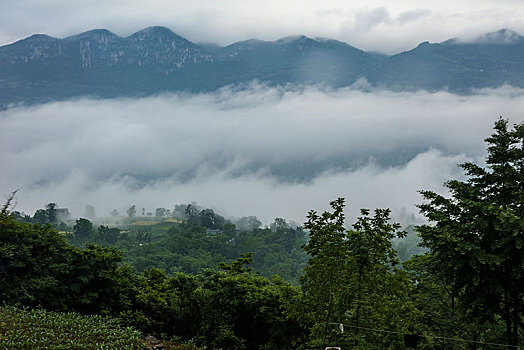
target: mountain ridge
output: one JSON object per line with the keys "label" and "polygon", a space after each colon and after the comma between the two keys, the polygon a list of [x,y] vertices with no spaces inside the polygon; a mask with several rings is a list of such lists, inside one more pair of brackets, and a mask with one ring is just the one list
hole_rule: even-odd
{"label": "mountain ridge", "polygon": [[107,98],[122,96],[142,96],[160,92],[182,90],[192,92],[210,91],[227,85],[256,80],[272,84],[321,84],[336,87],[348,86],[363,78],[373,85],[396,90],[412,90],[423,89],[431,91],[445,88],[462,94],[474,89],[509,84],[524,88],[524,37],[507,28],[481,35],[468,41],[455,38],[438,43],[423,42],[412,49],[389,56],[362,50],[342,41],[326,38],[310,38],[304,35],[287,36],[274,41],[250,39],[223,46],[197,44],[162,26],[151,26],[138,31],[126,37],[122,37],[106,29],[94,29],[63,38],[55,38],[45,34],[36,34],[0,47],[0,109],[14,103],[37,103],[85,95]]}
{"label": "mountain ridge", "polygon": [[[29,36],[1,46],[1,48],[21,42],[34,37],[45,37],[60,40],[78,38],[92,34],[99,33],[106,33],[117,38],[126,39],[143,32],[160,31],[170,32],[178,37],[191,42],[190,40],[177,34],[167,27],[163,26],[150,26],[137,31],[127,36],[121,36],[105,28],[100,28],[88,30],[80,33],[61,38],[42,33],[35,33]],[[452,43],[467,44],[483,42],[487,39],[491,41],[499,41],[498,44],[506,44],[518,40],[524,40],[524,36],[508,28],[503,28],[496,31],[485,33],[468,40],[469,39],[454,38],[439,42],[436,44]],[[334,41],[351,46],[353,46],[346,42],[326,37],[317,37],[311,38],[302,34],[290,35],[271,41],[253,38],[242,40],[226,45],[220,45],[210,42],[203,43],[202,45],[211,45],[223,48],[239,43],[246,42],[282,42],[286,39],[297,39],[306,38],[320,42],[325,41]],[[386,56],[392,56],[403,52],[399,52],[391,55],[382,54]],[[374,51],[369,51],[361,50],[367,52],[382,53]],[[417,45],[428,42],[429,41],[424,41]],[[197,46],[201,43],[195,43]]]}

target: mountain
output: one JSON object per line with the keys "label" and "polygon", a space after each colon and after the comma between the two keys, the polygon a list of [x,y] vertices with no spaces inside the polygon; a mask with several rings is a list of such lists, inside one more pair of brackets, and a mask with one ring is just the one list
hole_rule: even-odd
{"label": "mountain", "polygon": [[466,93],[472,89],[488,87],[495,87],[507,84],[524,88],[524,38],[516,33],[507,29],[482,35],[468,42],[453,39],[440,43],[431,44],[427,42],[420,44],[415,49],[392,56],[376,65],[366,76],[370,83],[400,90],[406,90],[425,89],[431,91],[442,89]]}
{"label": "mountain", "polygon": [[163,27],[150,27],[126,37],[121,37],[105,29],[96,29],[62,39],[36,34],[12,44],[0,47],[0,109],[14,103],[37,103],[86,95],[108,98],[123,96],[142,96],[165,91],[210,91],[226,85],[243,83],[254,80],[277,84],[297,83],[302,84],[323,84],[338,87],[350,85],[360,78],[365,78],[373,85],[402,90],[426,89],[431,90],[446,89],[466,93],[473,88],[496,87],[506,83],[522,87],[524,82],[524,38],[511,30],[505,29],[483,35],[468,41],[453,39],[440,43],[422,43],[412,50],[389,56],[365,52],[340,41],[322,38],[310,38],[302,35],[286,37],[276,41],[246,40],[224,47],[208,44],[198,45]]}
{"label": "mountain", "polygon": [[353,82],[375,64],[387,56],[371,55],[340,41],[325,39],[312,39],[301,35],[288,37],[272,42],[262,41],[254,39],[235,43],[220,50],[217,54],[218,61],[231,63],[231,69],[241,80],[250,79],[265,80],[280,84],[291,83],[326,83],[336,86],[342,86]]}
{"label": "mountain", "polygon": [[109,97],[147,94],[169,89],[173,86],[165,78],[190,65],[213,61],[213,56],[197,45],[177,35],[168,29],[161,27],[149,27],[126,38],[122,38],[104,29],[93,30],[63,39],[58,39],[38,34],[6,46],[0,47],[0,104],[19,102],[40,102],[82,95],[93,95],[103,97]]}

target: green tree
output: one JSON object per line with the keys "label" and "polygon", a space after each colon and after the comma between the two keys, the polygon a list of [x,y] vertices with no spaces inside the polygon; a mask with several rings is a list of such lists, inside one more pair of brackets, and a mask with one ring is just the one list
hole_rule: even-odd
{"label": "green tree", "polygon": [[73,232],[75,236],[76,239],[83,240],[87,240],[93,233],[93,226],[92,222],[87,219],[83,218],[79,218],[81,219],[77,219],[75,224],[73,228]]}
{"label": "green tree", "polygon": [[153,237],[152,236],[151,228],[150,228],[146,230],[144,236],[144,241],[147,243],[151,243]]}
{"label": "green tree", "polygon": [[97,313],[112,314],[116,315],[128,309],[135,292],[136,281],[135,270],[127,265],[119,266],[123,259],[122,253],[113,248],[104,247],[88,244],[85,249],[73,249],[69,263],[70,269],[63,282],[66,287],[67,295],[63,298],[68,301],[69,308],[87,314]]}
{"label": "green tree", "polygon": [[167,209],[160,207],[155,209],[155,216],[159,218],[161,218],[167,216]]}
{"label": "green tree", "polygon": [[345,341],[346,346],[352,345],[366,349],[372,346],[383,348],[399,348],[399,338],[386,336],[378,338],[373,334],[363,334],[359,331],[361,327],[394,330],[400,332],[412,330],[418,313],[409,301],[410,282],[406,275],[401,271],[390,269],[397,262],[391,239],[405,235],[398,224],[389,222],[389,209],[376,209],[373,216],[365,209],[361,210],[361,215],[349,230],[344,227],[344,199],[340,198],[330,203],[334,212],[325,212],[319,215],[313,210],[308,215],[308,220],[304,226],[309,231],[310,239],[304,248],[311,257],[302,280],[304,293],[311,310],[312,321],[316,323],[312,329],[312,346],[326,345],[332,332],[329,324],[334,321],[351,325],[354,331],[343,335],[338,334],[340,341]]}
{"label": "green tree", "polygon": [[187,224],[190,225],[200,225],[199,214],[200,213],[196,206],[197,205],[189,204],[185,207],[185,216],[187,219]]}
{"label": "green tree", "polygon": [[46,209],[47,215],[49,222],[53,224],[57,222],[57,204],[55,203],[49,203],[48,205],[47,203]]}
{"label": "green tree", "polygon": [[127,212],[129,218],[134,218],[136,215],[136,207],[137,206],[133,205],[132,206],[128,208],[126,212]]}
{"label": "green tree", "polygon": [[113,245],[118,241],[120,234],[120,229],[115,227],[113,228],[101,225],[98,229],[98,238],[104,242],[108,244]]}
{"label": "green tree", "polygon": [[16,221],[3,208],[0,214],[0,282],[0,300],[5,304],[60,310],[73,310],[85,313],[109,313],[116,314],[123,311],[128,307],[134,288],[134,272],[126,265],[120,266],[122,254],[113,249],[91,246],[81,250],[68,244],[63,237],[50,225],[20,223]]}
{"label": "green tree", "polygon": [[222,228],[224,233],[229,237],[232,237],[236,235],[236,225],[231,223],[230,221],[226,221],[223,226]]}
{"label": "green tree", "polygon": [[434,262],[458,299],[463,303],[470,305],[470,312],[478,322],[491,321],[500,318],[505,324],[506,342],[514,348],[519,344],[519,331],[522,327],[522,318],[524,314],[524,174],[524,124],[516,124],[512,129],[508,129],[508,121],[501,118],[494,125],[495,132],[485,140],[488,144],[485,168],[469,162],[461,165],[468,178],[464,181],[452,180],[445,184],[451,195],[448,199],[431,191],[421,191],[422,195],[426,202],[419,206],[422,212],[432,224],[419,226],[418,230],[425,246],[429,248]]}
{"label": "green tree", "polygon": [[285,219],[281,218],[275,218],[273,223],[270,224],[270,229],[273,231],[282,231],[289,228],[289,224],[287,223]]}
{"label": "green tree", "polygon": [[7,304],[16,304],[34,307],[48,307],[59,310],[63,304],[64,291],[61,285],[64,276],[69,269],[69,253],[68,246],[63,237],[59,234],[49,225],[21,223],[17,222],[4,212],[0,217],[0,300]]}
{"label": "green tree", "polygon": [[47,211],[44,209],[38,209],[33,216],[33,222],[42,224],[49,223],[49,220]]}
{"label": "green tree", "polygon": [[221,216],[217,214],[211,209],[203,209],[198,215],[198,220],[201,226],[211,229],[221,229],[225,223],[225,219]]}
{"label": "green tree", "polygon": [[235,275],[238,274],[247,273],[251,271],[251,267],[244,267],[251,264],[253,260],[253,254],[250,252],[246,253],[240,254],[240,257],[233,261],[231,265],[224,263],[223,262],[219,264],[220,268],[226,271],[231,274]]}
{"label": "green tree", "polygon": [[[448,280],[444,278],[430,254],[413,256],[403,264],[403,270],[407,272],[413,282],[413,288],[410,294],[411,300],[422,316],[418,319],[417,334],[427,333],[440,336],[442,338],[433,338],[432,342],[425,345],[424,349],[465,349],[465,342],[458,342],[452,339],[465,339],[480,342],[501,343],[500,336],[503,332],[504,326],[499,322],[477,322],[477,318],[470,313],[470,305],[457,298],[456,292]],[[468,349],[487,348],[475,343],[469,343]]]}
{"label": "green tree", "polygon": [[50,203],[48,204],[47,204],[45,209],[38,209],[35,213],[33,217],[33,222],[44,224],[47,223],[55,224],[57,221],[57,204],[55,203]]}
{"label": "green tree", "polygon": [[246,231],[252,231],[258,229],[262,226],[262,222],[255,216],[251,216],[247,217],[243,217],[239,219],[236,223],[237,227],[241,230]]}

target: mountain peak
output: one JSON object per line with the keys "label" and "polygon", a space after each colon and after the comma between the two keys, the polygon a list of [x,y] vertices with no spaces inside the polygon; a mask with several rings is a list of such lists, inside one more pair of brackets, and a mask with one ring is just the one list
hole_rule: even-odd
{"label": "mountain peak", "polygon": [[151,26],[136,32],[135,33],[130,36],[132,37],[168,37],[177,36],[175,33],[168,28],[161,26]]}
{"label": "mountain peak", "polygon": [[128,37],[130,39],[134,41],[141,41],[162,42],[183,41],[189,44],[188,40],[178,35],[168,28],[160,26],[151,26],[137,32]]}
{"label": "mountain peak", "polygon": [[497,31],[484,34],[478,37],[474,41],[475,43],[496,44],[506,44],[513,43],[520,40],[522,37],[516,32],[506,28]]}
{"label": "mountain peak", "polygon": [[19,41],[23,41],[42,42],[48,42],[57,40],[57,39],[51,36],[44,34],[34,34],[32,35]]}
{"label": "mountain peak", "polygon": [[444,42],[444,43],[449,44],[498,44],[502,45],[507,44],[512,44],[519,41],[523,39],[523,37],[514,31],[506,28],[500,30],[483,34],[479,36],[470,39],[460,38],[451,39]]}
{"label": "mountain peak", "polygon": [[138,32],[141,32],[153,34],[174,34],[174,32],[170,29],[166,27],[162,26],[150,26]]}
{"label": "mountain peak", "polygon": [[304,35],[294,35],[290,36],[287,36],[283,38],[277,40],[275,43],[280,44],[287,44],[297,42],[310,41],[314,41],[314,40]]}
{"label": "mountain peak", "polygon": [[94,39],[107,38],[117,38],[118,36],[110,31],[106,29],[94,29],[66,38],[68,40],[74,40],[90,38]]}

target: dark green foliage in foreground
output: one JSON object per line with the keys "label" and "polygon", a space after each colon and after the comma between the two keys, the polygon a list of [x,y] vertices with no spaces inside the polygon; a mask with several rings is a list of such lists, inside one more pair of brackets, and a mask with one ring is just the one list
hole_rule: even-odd
{"label": "dark green foliage in foreground", "polygon": [[461,165],[469,178],[465,181],[450,181],[445,184],[452,195],[449,199],[430,191],[423,191],[422,195],[428,201],[420,206],[421,210],[433,224],[418,227],[424,245],[430,249],[431,261],[442,280],[449,285],[451,295],[464,305],[468,305],[468,313],[478,326],[500,319],[505,326],[505,342],[517,347],[523,323],[524,311],[524,157],[524,124],[515,125],[513,129],[509,129],[507,120],[499,119],[495,124],[495,133],[486,139],[488,146],[487,167],[483,168],[473,163],[466,163]]}
{"label": "dark green foliage in foreground", "polygon": [[299,341],[307,334],[296,318],[287,315],[286,305],[299,302],[300,296],[300,288],[289,285],[279,278],[271,280],[245,272],[236,273],[209,270],[197,276],[178,273],[169,278],[162,270],[152,269],[142,275],[134,310],[122,316],[129,322],[150,333],[154,332],[177,336],[184,341],[191,340],[198,345],[207,346],[213,349],[267,349],[296,348]]}
{"label": "dark green foliage in foreground", "polygon": [[102,317],[97,315],[84,316],[74,313],[61,313],[38,310],[32,311],[10,307],[0,307],[0,349],[138,349],[142,348],[142,337],[141,333],[129,327],[122,327],[116,320]]}
{"label": "dark green foliage in foreground", "polygon": [[0,217],[0,286],[0,300],[7,304],[46,308],[52,310],[74,310],[87,313],[106,312],[116,312],[124,309],[128,303],[129,284],[135,276],[126,265],[121,265],[122,254],[114,249],[91,245],[82,250],[70,245],[49,225],[19,223],[3,213]]}
{"label": "dark green foliage in foreground", "polygon": [[[396,256],[391,241],[394,237],[401,237],[406,233],[399,231],[400,225],[389,223],[389,210],[377,209],[372,217],[367,209],[361,211],[362,216],[353,224],[351,229],[345,229],[344,199],[340,198],[330,203],[334,212],[325,212],[319,215],[314,211],[310,212],[305,227],[310,230],[310,239],[305,249],[311,256],[303,281],[303,287],[314,325],[311,330],[311,345],[316,347],[336,344],[365,349],[375,348],[386,349],[401,349],[403,345],[398,334],[387,334],[379,337],[375,334],[363,332],[361,328],[384,329],[399,332],[414,332],[419,313],[409,299],[409,294],[411,290],[410,281],[402,270],[392,270],[391,266],[397,263]],[[333,331],[332,322],[355,326],[344,333]]]}

